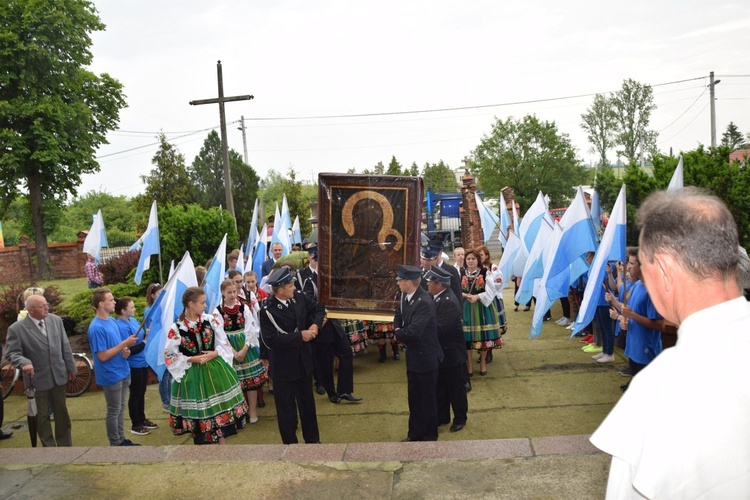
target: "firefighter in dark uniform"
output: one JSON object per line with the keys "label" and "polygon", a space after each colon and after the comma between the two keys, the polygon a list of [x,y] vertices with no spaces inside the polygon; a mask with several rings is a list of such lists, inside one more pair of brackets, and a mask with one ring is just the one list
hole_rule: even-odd
{"label": "firefighter in dark uniform", "polygon": [[[363,399],[353,396],[353,356],[350,343],[344,329],[338,320],[330,320],[326,319],[317,338],[311,342],[317,371],[316,382],[323,387],[332,403],[338,403],[341,401],[358,402]],[[317,245],[313,244],[307,248],[310,265],[301,272],[302,281],[302,291],[309,298],[317,301],[318,290],[317,283],[317,262],[318,258]],[[338,371],[338,387],[334,386],[333,367],[335,355],[339,360]]]}
{"label": "firefighter in dark uniform", "polygon": [[274,269],[269,275],[268,282],[272,289],[273,294],[264,301],[259,314],[262,344],[273,368],[274,391],[277,416],[281,437],[284,444],[299,443],[296,434],[298,409],[300,417],[303,437],[306,443],[316,443],[320,442],[312,385],[313,358],[310,342],[316,338],[325,318],[325,308],[315,300],[310,299],[295,289],[295,278],[287,267]]}
{"label": "firefighter in dark uniform", "polygon": [[436,313],[437,331],[437,336],[443,351],[444,357],[438,371],[437,396],[438,424],[443,425],[450,423],[450,408],[453,407],[454,419],[449,431],[455,432],[464,428],[467,418],[468,402],[463,377],[464,368],[466,364],[465,345],[465,340],[462,327],[463,323],[462,308],[450,287],[451,275],[438,266],[434,266],[427,272],[425,277],[428,283],[428,290],[434,300]]}
{"label": "firefighter in dark uniform", "polygon": [[403,441],[436,441],[438,437],[438,424],[436,390],[439,365],[443,358],[443,353],[437,337],[435,309],[432,297],[420,286],[421,278],[421,270],[414,266],[399,265],[397,275],[398,285],[402,294],[394,317],[395,336],[398,341],[404,343],[406,348],[407,383],[409,411],[409,426],[408,437]]}

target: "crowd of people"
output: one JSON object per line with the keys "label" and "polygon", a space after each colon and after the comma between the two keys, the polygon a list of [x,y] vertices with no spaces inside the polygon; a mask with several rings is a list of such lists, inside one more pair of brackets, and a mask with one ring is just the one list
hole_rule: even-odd
{"label": "crowd of people", "polygon": [[[502,347],[507,321],[502,294],[504,277],[492,261],[488,247],[454,250],[454,265],[448,264],[441,241],[430,241],[422,247],[420,266],[399,265],[395,277],[400,291],[393,323],[330,319],[318,298],[318,247],[313,243],[306,246],[308,264],[299,270],[281,258],[276,248],[264,267],[267,276],[235,270],[236,253],[228,255],[230,266],[221,287],[222,300],[215,310],[206,312],[206,295],[201,287],[188,288],[182,297],[183,312],[166,334],[165,355],[167,370],[159,389],[174,434],[191,434],[195,444],[226,443],[228,438],[259,419],[257,409],[264,406],[263,387],[273,394],[282,443],[297,443],[298,426],[306,443],[320,443],[314,392],[326,395],[331,403],[363,401],[354,394],[353,357],[367,340],[377,343],[382,363],[388,341],[397,361],[405,350],[409,419],[406,441],[435,441],[441,424],[459,432],[467,423],[468,399],[477,353],[480,377],[486,375],[493,351]],[[747,345],[750,308],[737,281],[738,230],[725,205],[717,198],[694,188],[652,194],[639,210],[640,247],[628,247],[626,262],[609,262],[599,285],[604,289],[590,326],[579,334],[595,363],[613,363],[615,344],[619,341],[630,364],[620,373],[633,379],[621,389],[627,392],[592,437],[593,444],[612,455],[607,497],[734,497],[737,492],[750,492],[749,373],[741,358]],[[148,374],[144,353],[150,325],[137,321],[133,298],[115,298],[108,288],[94,287],[91,301],[96,313],[88,332],[98,384],[104,388],[106,433],[111,446],[132,446],[123,429],[127,404],[133,434],[145,435],[159,426],[146,417],[144,401]],[[6,355],[23,373],[26,386],[34,385],[40,410],[36,420],[43,446],[71,446],[71,431],[65,400],[65,383],[77,373],[61,318],[50,313],[42,290],[34,287],[23,294],[23,309],[9,330]],[[570,286],[559,325],[573,328],[590,275],[586,272]],[[664,352],[660,337],[665,324],[680,326],[677,346]],[[719,329],[733,348],[733,353],[721,349],[727,343],[704,341],[707,332]],[[153,283],[147,290],[147,305],[151,308],[162,287]],[[706,423],[722,423],[706,434],[699,431]],[[195,268],[200,282],[206,269]]]}

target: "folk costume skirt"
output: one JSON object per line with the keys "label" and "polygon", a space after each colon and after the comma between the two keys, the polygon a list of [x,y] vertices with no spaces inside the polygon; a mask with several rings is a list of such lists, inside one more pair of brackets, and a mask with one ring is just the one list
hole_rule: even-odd
{"label": "folk costume skirt", "polygon": [[365,350],[367,346],[367,341],[366,328],[364,322],[361,320],[342,320],[341,323],[345,331],[354,355],[358,354]]}
{"label": "folk costume skirt", "polygon": [[[260,361],[258,348],[251,346],[247,351],[245,358],[241,361],[233,360],[233,365],[243,391],[250,391],[260,389],[268,379],[268,375],[264,366]],[[239,351],[244,347],[246,339],[243,330],[234,332],[226,331],[227,336],[230,344],[235,351]]]}
{"label": "folk costume skirt", "polygon": [[467,299],[463,305],[463,328],[467,349],[480,350],[486,350],[494,348],[498,348],[502,346],[501,333],[498,318],[498,313],[494,301],[489,306],[485,306],[479,301],[471,304]]}
{"label": "folk costume skirt", "polygon": [[195,444],[217,443],[220,438],[236,434],[238,428],[244,428],[247,408],[235,371],[220,356],[204,364],[194,364],[188,369],[180,382],[173,381],[170,405],[170,426],[176,435],[189,432],[193,434]]}

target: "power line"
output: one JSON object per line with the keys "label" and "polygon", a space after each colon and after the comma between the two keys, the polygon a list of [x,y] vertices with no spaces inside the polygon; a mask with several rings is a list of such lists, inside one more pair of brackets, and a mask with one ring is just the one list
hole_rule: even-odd
{"label": "power line", "polygon": [[665,127],[658,131],[659,134],[663,132],[665,130],[670,127],[686,114],[700,99],[705,93],[707,89],[707,88],[704,87],[703,91],[701,93],[690,105],[685,111],[678,116],[675,120]]}

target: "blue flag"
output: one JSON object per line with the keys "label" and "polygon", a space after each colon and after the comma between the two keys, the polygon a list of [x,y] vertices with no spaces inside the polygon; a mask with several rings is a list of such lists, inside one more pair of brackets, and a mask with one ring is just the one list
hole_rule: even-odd
{"label": "blue flag", "polygon": [[150,257],[153,255],[160,255],[159,231],[156,200],[153,201],[151,209],[148,224],[146,230],[140,239],[142,243],[141,253],[135,275],[134,281],[140,285],[143,272],[150,268]]}

